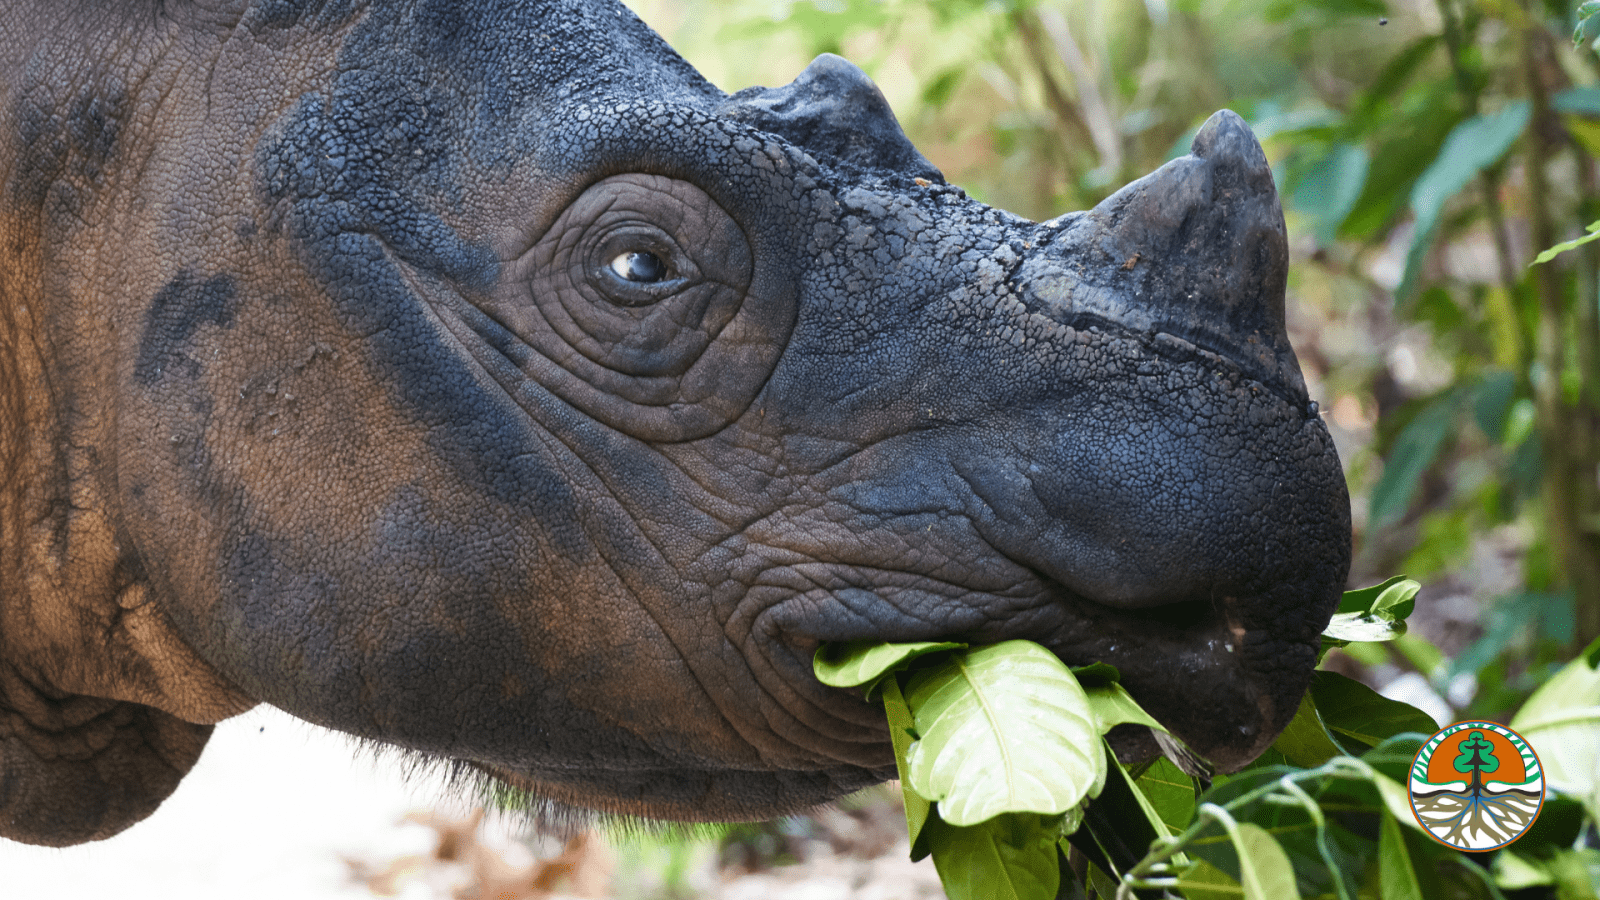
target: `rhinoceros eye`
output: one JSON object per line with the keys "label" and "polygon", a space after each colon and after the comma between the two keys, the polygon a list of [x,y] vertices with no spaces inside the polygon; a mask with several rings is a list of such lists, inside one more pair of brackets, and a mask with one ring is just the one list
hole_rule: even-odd
{"label": "rhinoceros eye", "polygon": [[669,271],[666,263],[654,253],[646,251],[632,251],[618,254],[610,263],[611,270],[619,277],[627,281],[637,283],[656,283],[666,279]]}

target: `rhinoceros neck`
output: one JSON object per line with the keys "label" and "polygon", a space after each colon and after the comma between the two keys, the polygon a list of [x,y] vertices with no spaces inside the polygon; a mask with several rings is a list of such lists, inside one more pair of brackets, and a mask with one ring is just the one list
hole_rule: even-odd
{"label": "rhinoceros neck", "polygon": [[[26,682],[49,697],[77,696],[150,705],[193,722],[214,721],[250,706],[173,635],[146,582],[143,564],[121,531],[116,495],[117,390],[122,357],[115,348],[134,319],[125,297],[141,266],[118,265],[106,249],[137,244],[121,228],[120,210],[137,201],[124,188],[155,142],[133,136],[142,117],[140,97],[161,93],[159,53],[134,52],[140,30],[155,27],[154,18],[58,3],[28,7],[0,18],[0,98],[8,130],[0,134],[0,576],[0,662],[18,674],[12,695]],[[0,706],[17,707],[17,699],[0,686]]]}

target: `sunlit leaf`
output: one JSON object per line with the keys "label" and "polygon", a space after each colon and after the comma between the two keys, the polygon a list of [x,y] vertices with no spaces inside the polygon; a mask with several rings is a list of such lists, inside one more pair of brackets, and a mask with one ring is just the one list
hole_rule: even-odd
{"label": "sunlit leaf", "polygon": [[1600,34],[1600,4],[1593,0],[1587,0],[1576,10],[1576,22],[1573,35],[1574,44],[1580,46],[1593,43]]}
{"label": "sunlit leaf", "polygon": [[1414,606],[1414,599],[1420,588],[1420,584],[1404,575],[1398,575],[1372,586],[1344,592],[1338,612],[1384,613],[1391,618],[1405,619]]}
{"label": "sunlit leaf", "polygon": [[1496,854],[1492,870],[1497,884],[1501,889],[1516,890],[1555,884],[1555,878],[1542,861],[1527,858],[1508,849]]}
{"label": "sunlit leaf", "polygon": [[1533,693],[1511,720],[1510,727],[1524,737],[1537,753],[1550,787],[1579,799],[1588,807],[1591,816],[1600,817],[1600,669],[1596,665],[1596,657],[1600,655],[1600,640],[1596,640],[1580,657],[1564,667]]}
{"label": "sunlit leaf", "polygon": [[1105,776],[1098,724],[1083,691],[1064,664],[1047,649],[1027,641],[1009,641],[956,654],[937,667],[919,672],[907,683],[906,695],[920,737],[908,753],[909,783],[918,794],[938,802],[941,818],[955,826],[974,825],[1002,812],[1062,813],[1077,805]]}
{"label": "sunlit leaf", "polygon": [[1338,613],[1333,616],[1323,633],[1325,637],[1338,641],[1357,642],[1378,642],[1391,640],[1405,633],[1407,628],[1404,622],[1365,614],[1353,613]]}

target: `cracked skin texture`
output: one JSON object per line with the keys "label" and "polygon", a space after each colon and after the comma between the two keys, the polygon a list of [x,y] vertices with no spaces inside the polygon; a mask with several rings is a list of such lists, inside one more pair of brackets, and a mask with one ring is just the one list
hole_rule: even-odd
{"label": "cracked skin texture", "polygon": [[214,723],[262,701],[356,736],[467,766],[560,805],[681,820],[772,817],[892,776],[892,757],[880,711],[812,679],[808,660],[821,640],[1034,639],[1074,663],[1113,662],[1138,700],[1200,753],[1231,769],[1257,755],[1292,716],[1349,565],[1349,513],[1342,472],[1284,333],[1285,233],[1267,162],[1243,122],[1223,111],[1199,131],[1193,151],[1087,211],[1036,224],[970,200],[914,150],[871,81],[844,60],[823,56],[788,86],[723,95],[619,5],[492,0],[172,2],[16,2],[0,24],[0,837],[56,846],[108,837],[150,813],[193,765]]}

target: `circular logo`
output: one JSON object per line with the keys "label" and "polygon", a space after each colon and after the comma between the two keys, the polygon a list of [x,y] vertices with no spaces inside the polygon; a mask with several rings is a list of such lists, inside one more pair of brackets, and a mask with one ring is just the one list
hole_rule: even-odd
{"label": "circular logo", "polygon": [[1443,844],[1469,853],[1494,850],[1515,840],[1532,826],[1542,807],[1545,781],[1537,755],[1522,737],[1507,727],[1489,721],[1466,721],[1449,725],[1424,742],[1414,759],[1408,785],[1413,814],[1423,829]]}

